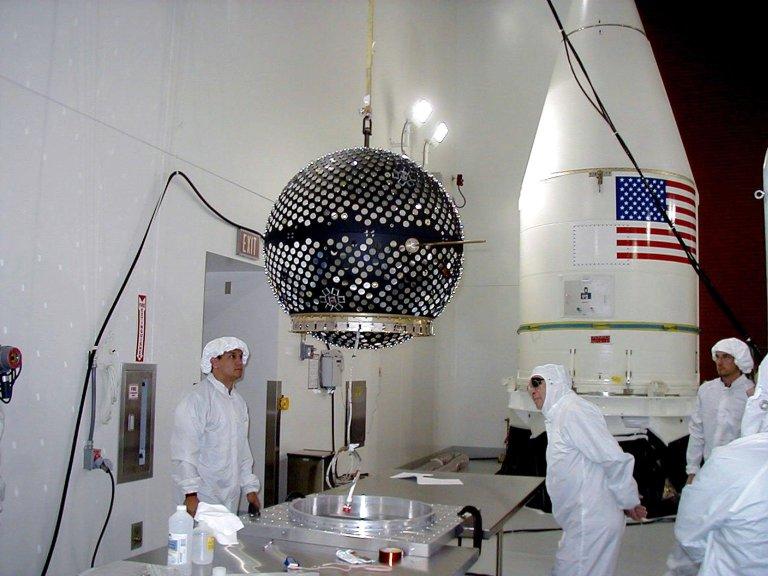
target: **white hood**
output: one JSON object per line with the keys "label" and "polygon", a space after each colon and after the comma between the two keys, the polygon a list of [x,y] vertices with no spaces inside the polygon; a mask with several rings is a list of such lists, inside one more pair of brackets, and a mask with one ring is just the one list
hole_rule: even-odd
{"label": "white hood", "polygon": [[537,376],[544,378],[546,385],[546,394],[544,403],[542,409],[542,413],[546,418],[550,410],[559,400],[572,392],[572,382],[570,377],[562,365],[549,364],[535,367],[530,377]]}

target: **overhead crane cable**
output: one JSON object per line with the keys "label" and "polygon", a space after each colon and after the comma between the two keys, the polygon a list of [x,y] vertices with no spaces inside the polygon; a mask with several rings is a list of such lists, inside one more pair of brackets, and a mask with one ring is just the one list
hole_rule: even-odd
{"label": "overhead crane cable", "polygon": [[369,0],[368,5],[367,33],[366,48],[366,92],[364,96],[364,104],[361,113],[363,117],[362,131],[364,138],[364,147],[370,147],[370,137],[372,134],[372,79],[373,71],[374,39],[374,24],[375,0]]}

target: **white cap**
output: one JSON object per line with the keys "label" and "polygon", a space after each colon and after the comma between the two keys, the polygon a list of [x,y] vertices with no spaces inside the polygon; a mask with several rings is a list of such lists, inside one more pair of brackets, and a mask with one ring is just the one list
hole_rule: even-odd
{"label": "white cap", "polygon": [[716,361],[716,352],[727,353],[734,357],[735,364],[743,374],[750,373],[754,367],[754,363],[749,348],[746,343],[736,338],[728,338],[718,341],[712,348],[712,360]]}
{"label": "white cap", "polygon": [[226,576],[226,568],[221,566],[217,566],[212,569],[212,576]]}
{"label": "white cap", "polygon": [[204,374],[208,374],[212,371],[211,363],[211,359],[220,356],[225,353],[237,349],[243,350],[243,364],[246,364],[249,356],[249,350],[247,345],[240,339],[233,337],[222,337],[210,341],[204,348],[201,359],[201,369]]}

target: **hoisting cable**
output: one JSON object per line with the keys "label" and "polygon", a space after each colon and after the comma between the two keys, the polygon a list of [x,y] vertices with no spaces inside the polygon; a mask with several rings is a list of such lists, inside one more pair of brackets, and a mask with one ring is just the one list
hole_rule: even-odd
{"label": "hoisting cable", "polygon": [[[577,51],[571,42],[569,36],[565,31],[558,14],[551,0],[547,0],[548,4],[562,36],[567,60],[573,76],[583,94],[599,115],[608,125],[619,144],[640,177],[646,192],[652,200],[656,209],[660,214],[672,232],[684,252],[689,263],[719,308],[723,312],[737,332],[750,348],[756,364],[762,359],[763,355],[744,326],[739,320],[699,263],[669,217],[665,207],[656,193],[649,185],[646,177],[641,170],[629,148],[620,134],[598,94]],[[579,79],[571,59],[571,53],[575,59],[581,72],[588,83],[592,97],[586,90]]]}
{"label": "hoisting cable", "polygon": [[375,0],[369,0],[368,5],[367,35],[366,50],[366,91],[363,101],[363,108],[360,110],[363,117],[362,127],[362,131],[364,138],[364,147],[370,147],[370,137],[372,134],[372,82],[374,39],[374,22]]}
{"label": "hoisting cable", "polygon": [[81,397],[75,425],[68,464],[58,512],[51,543],[41,575],[46,576],[57,541],[66,502],[67,493],[77,446],[77,440],[83,415],[90,377],[94,367],[95,355],[107,326],[128,283],[136,266],[153,223],[172,180],[177,176],[183,178],[190,186],[205,206],[221,219],[231,225],[253,233],[264,239],[263,234],[249,228],[240,225],[225,217],[209,204],[185,173],[175,170],[168,178],[162,193],[156,203],[139,246],[128,270],[103,322],[88,356],[87,368],[83,384]]}

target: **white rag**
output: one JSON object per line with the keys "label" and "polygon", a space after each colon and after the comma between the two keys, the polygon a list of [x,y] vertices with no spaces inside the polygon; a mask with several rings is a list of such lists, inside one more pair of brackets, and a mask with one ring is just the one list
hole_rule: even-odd
{"label": "white rag", "polygon": [[224,505],[216,505],[200,502],[196,510],[195,520],[206,525],[213,533],[217,542],[222,545],[228,545],[237,544],[237,531],[244,527],[243,522]]}

